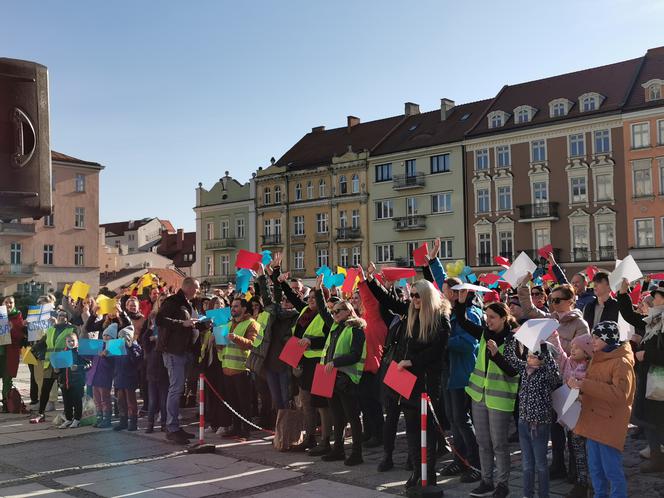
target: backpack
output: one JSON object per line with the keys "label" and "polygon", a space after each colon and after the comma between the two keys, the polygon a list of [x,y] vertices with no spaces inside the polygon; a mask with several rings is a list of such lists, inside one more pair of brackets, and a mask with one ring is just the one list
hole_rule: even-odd
{"label": "backpack", "polygon": [[14,387],[12,387],[8,394],[6,404],[7,402],[7,408],[9,413],[16,414],[20,414],[29,413],[25,405],[22,401],[21,395],[18,390]]}

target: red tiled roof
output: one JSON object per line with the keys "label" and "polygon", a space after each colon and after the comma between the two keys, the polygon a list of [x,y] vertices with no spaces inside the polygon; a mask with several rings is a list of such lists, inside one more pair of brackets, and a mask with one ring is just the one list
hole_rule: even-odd
{"label": "red tiled roof", "polygon": [[[637,70],[643,57],[603,66],[584,70],[515,85],[506,85],[495,99],[493,103],[486,111],[484,116],[467,135],[471,137],[488,133],[494,134],[526,127],[582,117],[593,116],[620,110],[629,92]],[[588,92],[596,92],[606,97],[597,110],[579,113],[578,97]],[[558,98],[566,98],[574,103],[567,115],[562,117],[549,117],[549,102]],[[514,120],[513,110],[520,105],[528,105],[538,110],[531,122],[517,124]],[[489,129],[486,116],[491,112],[500,110],[512,114],[505,125],[499,128]]]}
{"label": "red tiled roof", "polygon": [[175,233],[176,231],[174,227],[170,221],[168,220],[160,219],[161,225],[162,223],[162,228],[168,232],[169,233]]}
{"label": "red tiled roof", "polygon": [[372,152],[372,156],[382,155],[407,150],[415,149],[456,142],[462,140],[465,134],[482,114],[490,103],[491,99],[456,106],[449,111],[445,121],[441,120],[441,109],[409,116],[381,143]]}
{"label": "red tiled roof", "polygon": [[64,162],[71,163],[86,165],[99,167],[104,168],[101,164],[94,162],[86,161],[52,150],[51,153],[51,159],[54,161]]}
{"label": "red tiled roof", "polygon": [[285,166],[290,170],[294,170],[330,164],[332,156],[340,156],[347,152],[350,145],[354,153],[372,149],[393,129],[404,119],[404,115],[400,115],[355,125],[348,131],[347,127],[338,128],[320,131],[312,131],[304,136],[276,162],[276,166]]}
{"label": "red tiled roof", "polygon": [[649,102],[645,101],[646,90],[641,85],[653,79],[657,79],[664,80],[664,46],[648,50],[644,58],[629,97],[625,106],[625,110],[635,110],[641,108],[653,106],[660,106],[664,105],[664,101],[660,100]]}

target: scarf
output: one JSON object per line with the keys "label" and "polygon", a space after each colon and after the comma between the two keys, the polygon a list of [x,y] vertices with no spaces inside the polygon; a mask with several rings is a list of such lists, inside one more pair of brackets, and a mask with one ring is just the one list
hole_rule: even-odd
{"label": "scarf", "polygon": [[660,333],[664,327],[664,320],[662,319],[664,314],[664,304],[659,306],[654,306],[648,310],[648,315],[642,319],[646,324],[644,337],[641,342],[645,342]]}

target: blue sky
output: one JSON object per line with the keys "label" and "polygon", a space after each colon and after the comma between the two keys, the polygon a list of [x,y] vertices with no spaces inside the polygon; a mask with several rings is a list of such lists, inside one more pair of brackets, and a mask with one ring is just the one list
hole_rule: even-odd
{"label": "blue sky", "polygon": [[465,2],[425,0],[416,2],[343,0],[326,1],[114,1],[0,0],[3,27],[0,31],[0,56],[37,61],[49,67],[52,148],[67,154],[102,163],[100,216],[102,223],[158,215],[189,231],[194,229],[195,188],[200,180],[208,189],[227,170],[238,180],[247,181],[256,168],[281,155],[314,126],[342,127],[348,114],[366,121],[401,113],[405,101],[418,102],[423,112],[438,107],[441,96],[463,103],[493,96],[505,83],[512,84],[641,56],[647,48],[664,45],[661,22],[664,17],[664,2],[563,0],[558,2],[486,1]]}

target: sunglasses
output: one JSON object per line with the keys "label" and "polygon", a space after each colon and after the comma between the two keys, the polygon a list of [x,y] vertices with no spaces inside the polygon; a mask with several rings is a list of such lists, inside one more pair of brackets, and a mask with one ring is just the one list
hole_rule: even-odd
{"label": "sunglasses", "polygon": [[562,302],[567,300],[567,299],[556,297],[557,298],[552,298],[551,297],[550,302],[554,304],[558,304]]}
{"label": "sunglasses", "polygon": [[339,308],[341,309],[333,309],[332,312],[333,315],[336,315],[341,312],[348,311],[348,310],[344,308]]}
{"label": "sunglasses", "polygon": [[541,297],[543,294],[539,292],[532,292],[531,295],[533,297]]}
{"label": "sunglasses", "polygon": [[417,298],[418,300],[420,297],[419,293],[410,293],[410,297],[413,299]]}

